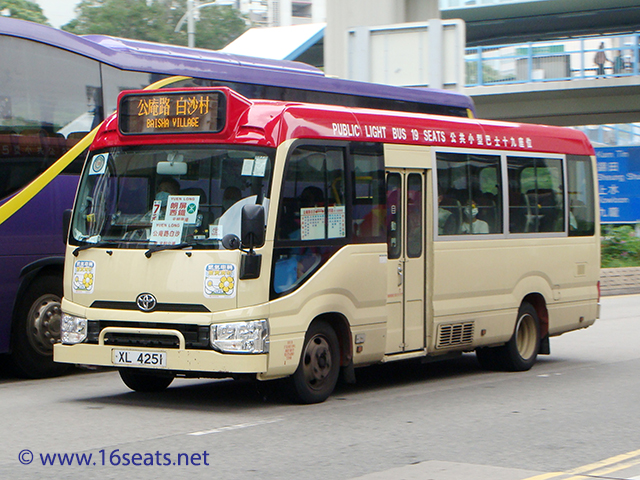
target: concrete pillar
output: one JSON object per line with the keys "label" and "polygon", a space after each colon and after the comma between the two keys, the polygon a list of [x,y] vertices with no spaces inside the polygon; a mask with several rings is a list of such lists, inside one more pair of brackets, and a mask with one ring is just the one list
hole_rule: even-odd
{"label": "concrete pillar", "polygon": [[279,26],[292,26],[292,4],[291,0],[279,0]]}
{"label": "concrete pillar", "polygon": [[406,5],[405,7],[407,20],[405,20],[406,22],[421,21],[425,21],[437,18],[440,18],[439,1],[423,0],[406,0]]}
{"label": "concrete pillar", "polygon": [[349,28],[365,26],[369,27],[411,22],[421,22],[440,17],[438,0],[326,0],[327,10],[327,25],[324,38],[324,53],[325,73],[346,78],[348,70],[347,47]]}
{"label": "concrete pillar", "polygon": [[313,0],[312,7],[312,23],[320,23],[326,21],[327,8],[326,7],[326,0]]}

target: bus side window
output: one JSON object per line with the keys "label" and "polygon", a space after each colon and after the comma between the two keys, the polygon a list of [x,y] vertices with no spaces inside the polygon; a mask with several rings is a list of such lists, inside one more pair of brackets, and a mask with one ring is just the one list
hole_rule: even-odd
{"label": "bus side window", "polygon": [[478,234],[503,233],[502,219],[502,185],[499,156],[491,155],[461,154],[455,153],[437,153],[438,194],[438,235]]}
{"label": "bus side window", "polygon": [[280,208],[276,228],[276,244],[274,248],[274,264],[272,288],[276,296],[291,291],[305,281],[339,246],[337,240],[346,238],[346,214],[344,182],[345,174],[343,150],[318,146],[303,146],[297,148],[289,158],[286,168],[281,191]]}
{"label": "bus side window", "polygon": [[564,231],[564,212],[562,162],[558,159],[507,157],[511,187],[510,191],[509,208],[511,219],[511,233],[533,233],[556,232]]}
{"label": "bus side window", "polygon": [[401,233],[402,229],[402,202],[401,176],[397,173],[389,173],[387,177],[387,217],[388,259],[395,259],[401,256],[402,237]]}
{"label": "bus side window", "polygon": [[593,176],[591,161],[589,157],[585,157],[570,155],[567,158],[567,177],[569,200],[569,236],[593,236],[595,232],[595,210]]}
{"label": "bus side window", "polygon": [[419,258],[422,254],[422,247],[423,215],[422,199],[423,195],[422,190],[422,178],[420,174],[411,173],[408,177],[407,182],[407,256],[411,258]]}
{"label": "bus side window", "polygon": [[352,191],[352,227],[354,234],[354,241],[363,243],[368,242],[386,242],[386,208],[384,198],[385,193],[384,170],[384,160],[381,145],[374,144],[372,145],[353,145],[351,155],[353,166]]}

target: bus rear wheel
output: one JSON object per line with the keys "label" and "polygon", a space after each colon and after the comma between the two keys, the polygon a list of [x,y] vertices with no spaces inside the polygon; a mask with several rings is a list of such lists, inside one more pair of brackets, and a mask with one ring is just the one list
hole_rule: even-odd
{"label": "bus rear wheel", "polygon": [[509,341],[503,346],[491,348],[480,348],[476,350],[476,355],[481,367],[490,370],[527,371],[535,364],[540,346],[540,324],[537,312],[531,304],[525,302],[520,306],[513,335]]}
{"label": "bus rear wheel", "polygon": [[59,276],[51,275],[46,275],[35,279],[22,297],[18,306],[16,319],[12,331],[12,351],[10,359],[13,371],[19,376],[25,378],[42,378],[60,375],[69,369],[69,365],[53,362],[53,344],[60,341],[61,315],[62,280]]}
{"label": "bus rear wheel", "polygon": [[127,387],[137,392],[148,393],[155,393],[163,391],[172,383],[174,376],[169,374],[159,374],[142,369],[128,368],[124,368],[119,370],[120,377]]}
{"label": "bus rear wheel", "polygon": [[505,368],[510,371],[525,371],[530,369],[535,363],[539,351],[540,339],[540,327],[537,312],[531,304],[527,303],[523,303],[518,312],[518,316],[514,333],[511,339],[504,347],[504,360]]}
{"label": "bus rear wheel", "polygon": [[339,362],[340,358],[338,337],[332,327],[324,321],[315,321],[310,327],[305,337],[305,342],[299,365],[290,380],[290,391],[292,399],[299,403],[309,404],[323,402],[330,396],[336,385],[339,374]]}

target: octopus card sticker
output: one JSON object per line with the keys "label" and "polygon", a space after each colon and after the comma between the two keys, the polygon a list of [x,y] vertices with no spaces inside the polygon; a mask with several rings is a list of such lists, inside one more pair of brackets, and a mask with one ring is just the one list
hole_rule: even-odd
{"label": "octopus card sticker", "polygon": [[74,265],[74,270],[72,288],[74,293],[93,293],[95,278],[95,262],[86,260],[77,260]]}
{"label": "octopus card sticker", "polygon": [[204,279],[204,296],[208,298],[234,298],[236,293],[236,267],[232,264],[209,264],[205,266]]}
{"label": "octopus card sticker", "polygon": [[107,164],[108,157],[109,153],[100,154],[94,155],[92,159],[90,168],[89,175],[100,175],[105,173]]}

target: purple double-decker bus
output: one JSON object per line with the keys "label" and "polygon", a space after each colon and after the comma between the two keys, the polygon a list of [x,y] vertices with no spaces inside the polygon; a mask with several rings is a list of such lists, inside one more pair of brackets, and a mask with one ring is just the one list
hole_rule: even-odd
{"label": "purple double-decker bus", "polygon": [[[139,89],[167,76],[187,76],[171,87],[196,86],[228,86],[249,98],[263,98],[461,116],[473,115],[473,104],[468,97],[453,92],[370,84],[326,77],[321,70],[301,63],[244,57],[210,51],[101,36],[78,37],[43,25],[0,17],[0,137],[0,208],[41,174],[115,109],[118,92],[127,89]],[[63,210],[71,208],[84,155],[80,155],[65,170],[39,191],[35,189],[32,197],[20,210],[0,217],[0,352],[7,355],[17,375],[36,378],[60,374],[65,367],[52,361],[52,345],[59,339],[63,260]]]}

